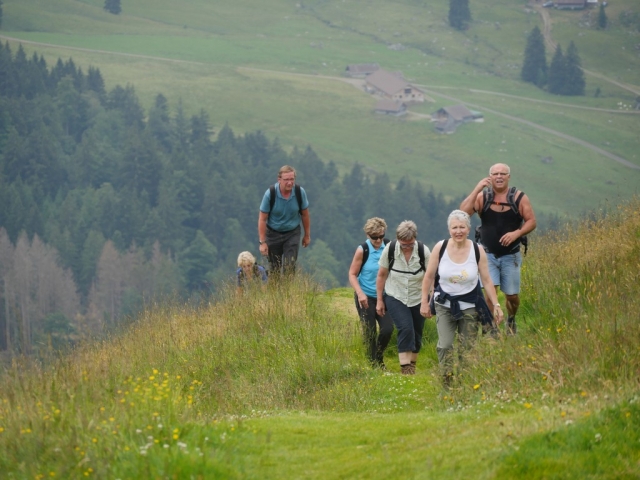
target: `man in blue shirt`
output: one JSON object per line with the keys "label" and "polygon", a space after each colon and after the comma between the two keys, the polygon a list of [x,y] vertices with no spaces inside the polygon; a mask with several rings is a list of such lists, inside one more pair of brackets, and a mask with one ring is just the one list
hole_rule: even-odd
{"label": "man in blue shirt", "polygon": [[[299,248],[301,233],[301,222],[304,229],[302,240],[303,247],[307,247],[310,242],[310,218],[308,210],[309,203],[305,191],[301,187],[295,188],[296,171],[293,167],[286,165],[279,170],[277,183],[266,191],[261,202],[258,224],[259,248],[261,255],[268,256],[271,273],[279,273],[282,269],[294,271]],[[296,190],[301,194],[297,197]],[[270,197],[275,194],[275,200]]]}

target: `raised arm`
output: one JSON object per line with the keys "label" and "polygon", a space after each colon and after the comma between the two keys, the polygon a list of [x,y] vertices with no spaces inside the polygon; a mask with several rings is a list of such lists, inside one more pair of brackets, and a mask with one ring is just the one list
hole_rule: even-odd
{"label": "raised arm", "polygon": [[470,216],[477,212],[480,212],[483,206],[483,197],[481,193],[485,187],[491,187],[491,181],[490,177],[486,177],[480,181],[472,191],[463,201],[460,205],[459,209],[466,212]]}

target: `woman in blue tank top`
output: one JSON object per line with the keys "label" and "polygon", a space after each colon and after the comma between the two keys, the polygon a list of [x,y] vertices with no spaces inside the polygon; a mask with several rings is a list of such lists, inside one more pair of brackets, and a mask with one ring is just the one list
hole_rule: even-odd
{"label": "woman in blue tank top", "polygon": [[364,230],[368,237],[366,242],[357,247],[349,271],[349,281],[354,290],[355,303],[361,323],[368,357],[372,366],[384,369],[384,352],[389,342],[393,332],[393,322],[388,314],[381,316],[376,313],[377,298],[376,293],[376,280],[379,267],[378,263],[386,242],[384,238],[387,226],[384,220],[374,216],[365,223]]}

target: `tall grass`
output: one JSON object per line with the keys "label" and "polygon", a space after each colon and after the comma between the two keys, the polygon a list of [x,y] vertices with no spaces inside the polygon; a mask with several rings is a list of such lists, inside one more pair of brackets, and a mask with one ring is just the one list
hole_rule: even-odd
{"label": "tall grass", "polygon": [[[308,472],[308,458],[344,458],[344,462],[328,461],[314,467],[315,476],[332,477],[349,471],[349,464],[364,466],[380,447],[402,453],[402,463],[394,463],[396,456],[376,458],[366,475],[377,478],[402,471],[423,472],[424,460],[409,453],[414,449],[434,461],[433,475],[460,472],[458,465],[480,455],[490,459],[476,478],[547,478],[556,471],[606,472],[609,478],[634,470],[637,453],[638,395],[640,384],[640,330],[636,289],[640,268],[640,200],[635,200],[610,213],[568,227],[562,232],[533,238],[523,271],[523,290],[517,337],[482,338],[465,357],[451,390],[442,390],[437,372],[433,321],[429,321],[417,376],[399,376],[393,347],[387,353],[387,374],[368,367],[349,289],[324,292],[305,274],[263,287],[257,284],[239,295],[230,284],[214,300],[197,305],[169,302],[150,306],[127,330],[105,341],[86,344],[46,365],[20,358],[0,374],[0,473],[9,478],[174,478],[249,477],[282,478],[293,472]],[[617,438],[631,439],[623,464],[607,453],[618,446]],[[569,460],[574,453],[583,458],[596,452],[598,461],[587,466]],[[314,432],[303,448],[299,444],[308,430]],[[433,432],[447,432],[438,441]],[[290,453],[298,463],[287,464]],[[453,454],[452,445],[465,445]]]}
{"label": "tall grass", "polygon": [[621,399],[640,388],[640,325],[638,321],[640,302],[637,291],[640,274],[640,201],[636,199],[611,211],[594,216],[578,224],[569,225],[562,231],[535,238],[532,250],[523,266],[523,295],[519,323],[520,334],[497,345],[489,343],[480,344],[471,376],[487,391],[504,396],[520,395],[525,403],[527,398],[538,403],[596,395],[602,398]]}

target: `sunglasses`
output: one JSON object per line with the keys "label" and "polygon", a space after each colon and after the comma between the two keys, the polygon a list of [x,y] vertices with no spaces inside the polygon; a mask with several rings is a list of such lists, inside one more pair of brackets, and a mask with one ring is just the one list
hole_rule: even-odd
{"label": "sunglasses", "polygon": [[407,244],[401,243],[399,241],[400,247],[400,248],[405,249],[412,249],[414,247],[415,243],[416,242],[409,243],[411,244]]}
{"label": "sunglasses", "polygon": [[370,239],[375,240],[379,240],[384,238],[386,232],[382,234],[377,236],[371,235],[369,235]]}

